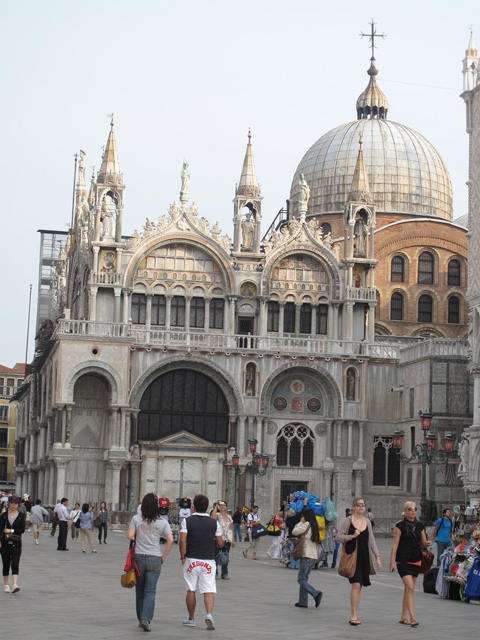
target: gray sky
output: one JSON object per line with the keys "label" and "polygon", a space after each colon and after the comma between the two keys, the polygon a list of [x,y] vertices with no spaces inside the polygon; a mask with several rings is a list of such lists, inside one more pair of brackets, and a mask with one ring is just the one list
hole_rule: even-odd
{"label": "gray sky", "polygon": [[[109,129],[107,114],[113,111],[120,163],[127,189],[123,232],[127,235],[144,224],[146,216],[156,220],[179,195],[182,160],[190,162],[190,199],[197,203],[200,213],[232,236],[232,200],[244,157],[248,127],[252,127],[255,162],[262,189],[264,230],[288,197],[294,171],[307,149],[328,130],[356,118],[355,101],[367,83],[370,52],[367,39],[358,38],[360,31],[368,32],[372,16],[386,39],[377,43],[378,83],[390,101],[389,118],[422,133],[438,150],[448,166],[453,184],[455,218],[467,212],[467,147],[461,68],[472,22],[480,46],[479,0],[405,0],[401,2],[340,1],[228,0],[42,0],[0,0],[0,54],[3,95],[0,105],[2,153],[0,159],[2,206],[2,299],[0,363],[9,366],[24,360],[29,283],[34,289],[32,324],[35,318],[39,241],[38,228],[66,230],[71,214],[73,155],[81,148],[87,152],[86,163],[98,169]],[[31,338],[28,359],[34,354]]]}

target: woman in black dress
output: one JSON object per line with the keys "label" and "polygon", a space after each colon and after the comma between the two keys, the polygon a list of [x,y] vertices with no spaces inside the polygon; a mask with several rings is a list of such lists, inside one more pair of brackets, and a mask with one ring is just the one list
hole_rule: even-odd
{"label": "woman in black dress", "polygon": [[381,569],[381,562],[371,523],[365,516],[365,500],[359,497],[354,500],[352,508],[352,515],[345,519],[342,523],[336,538],[337,542],[345,543],[345,552],[349,554],[354,552],[357,547],[357,562],[354,576],[349,579],[351,586],[350,598],[351,610],[349,624],[353,626],[362,624],[357,618],[357,611],[361,596],[361,589],[371,585],[369,576],[376,573],[372,556],[376,558],[377,569]]}
{"label": "woman in black dress", "polygon": [[[394,531],[394,539],[391,552],[389,571],[393,573],[396,563],[398,572],[404,584],[404,593],[400,623],[414,627],[418,627],[419,623],[415,620],[414,603],[415,586],[422,560],[422,549],[431,546],[432,542],[427,541],[424,525],[416,519],[417,507],[414,502],[409,501],[404,504],[404,519],[396,523]],[[410,620],[406,619],[409,613]]]}

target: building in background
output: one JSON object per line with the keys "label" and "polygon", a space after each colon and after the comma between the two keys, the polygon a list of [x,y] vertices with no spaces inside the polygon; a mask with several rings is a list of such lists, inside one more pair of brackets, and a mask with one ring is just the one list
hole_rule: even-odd
{"label": "building in background", "polygon": [[[113,122],[98,174],[86,185],[84,151],[79,156],[74,224],[66,239],[60,232],[42,231],[40,268],[42,293],[37,325],[37,347],[31,375],[17,393],[17,491],[27,491],[50,503],[63,496],[81,503],[107,501],[113,510],[134,509],[138,498],[150,490],[172,499],[201,492],[214,499],[225,495],[230,504],[245,504],[252,498],[268,513],[293,491],[301,489],[335,499],[340,514],[356,494],[364,496],[376,514],[397,517],[405,498],[421,494],[422,468],[420,462],[402,463],[393,444],[393,430],[402,426],[408,451],[421,439],[419,411],[433,411],[437,433],[453,432],[459,440],[473,413],[468,367],[467,228],[453,221],[453,203],[449,174],[437,150],[417,132],[387,119],[388,101],[377,85],[375,61],[372,57],[367,88],[356,101],[357,119],[326,134],[303,157],[293,179],[289,204],[261,236],[263,198],[256,173],[250,134],[233,205],[232,238],[190,201],[188,162],[182,167],[180,196],[158,220],[147,219],[142,230],[123,236],[128,219]],[[427,468],[430,503],[439,506],[464,496],[457,472],[459,457],[440,468]],[[264,474],[247,473],[255,445]]]}
{"label": "building in background", "polygon": [[16,402],[11,402],[12,398],[16,393],[23,382],[25,375],[25,364],[17,362],[13,368],[0,365],[0,490],[13,491],[15,488],[15,449],[16,427]]}

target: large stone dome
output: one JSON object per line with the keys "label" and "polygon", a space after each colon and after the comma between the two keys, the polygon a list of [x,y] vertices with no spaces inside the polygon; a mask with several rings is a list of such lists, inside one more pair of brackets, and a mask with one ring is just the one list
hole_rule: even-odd
{"label": "large stone dome", "polygon": [[292,212],[297,215],[299,192],[299,176],[303,173],[311,191],[308,207],[308,214],[320,214],[343,211],[350,189],[360,146],[361,135],[363,155],[373,201],[379,212],[395,212],[438,216],[452,221],[453,214],[451,181],[446,167],[439,153],[422,135],[403,125],[385,120],[389,104],[376,85],[374,59],[368,73],[371,77],[367,90],[362,93],[357,102],[358,120],[346,123],[326,133],[309,149],[299,164],[292,182],[290,198]]}

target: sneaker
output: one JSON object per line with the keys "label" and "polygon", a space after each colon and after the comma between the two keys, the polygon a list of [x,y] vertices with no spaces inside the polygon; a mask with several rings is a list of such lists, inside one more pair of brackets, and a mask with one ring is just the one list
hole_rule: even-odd
{"label": "sneaker", "polygon": [[322,599],[323,593],[322,591],[319,591],[316,597],[314,598],[315,602],[315,606],[317,609],[320,605]]}
{"label": "sneaker", "polygon": [[140,622],[140,626],[145,632],[149,632],[151,631],[150,622],[149,622],[146,620],[141,620]]}
{"label": "sneaker", "polygon": [[17,585],[13,585],[12,592],[12,593],[16,593],[16,592],[20,591],[20,587]]}
{"label": "sneaker", "polygon": [[225,580],[229,580],[231,579],[227,576],[224,576],[220,579]]}
{"label": "sneaker", "polygon": [[4,592],[6,593],[10,593],[10,589],[9,585],[5,585],[4,588]]}
{"label": "sneaker", "polygon": [[105,539],[103,543],[104,544],[106,545],[107,543]]}
{"label": "sneaker", "polygon": [[213,630],[215,629],[214,622],[213,618],[211,614],[206,614],[205,621],[208,630]]}
{"label": "sneaker", "polygon": [[98,553],[95,549],[91,551],[93,552],[91,553]]}
{"label": "sneaker", "polygon": [[182,621],[182,625],[185,626],[195,627],[196,625],[195,619],[189,619],[189,618]]}
{"label": "sneaker", "polygon": [[86,553],[86,550],[82,549],[82,551],[81,549],[82,553]]}

